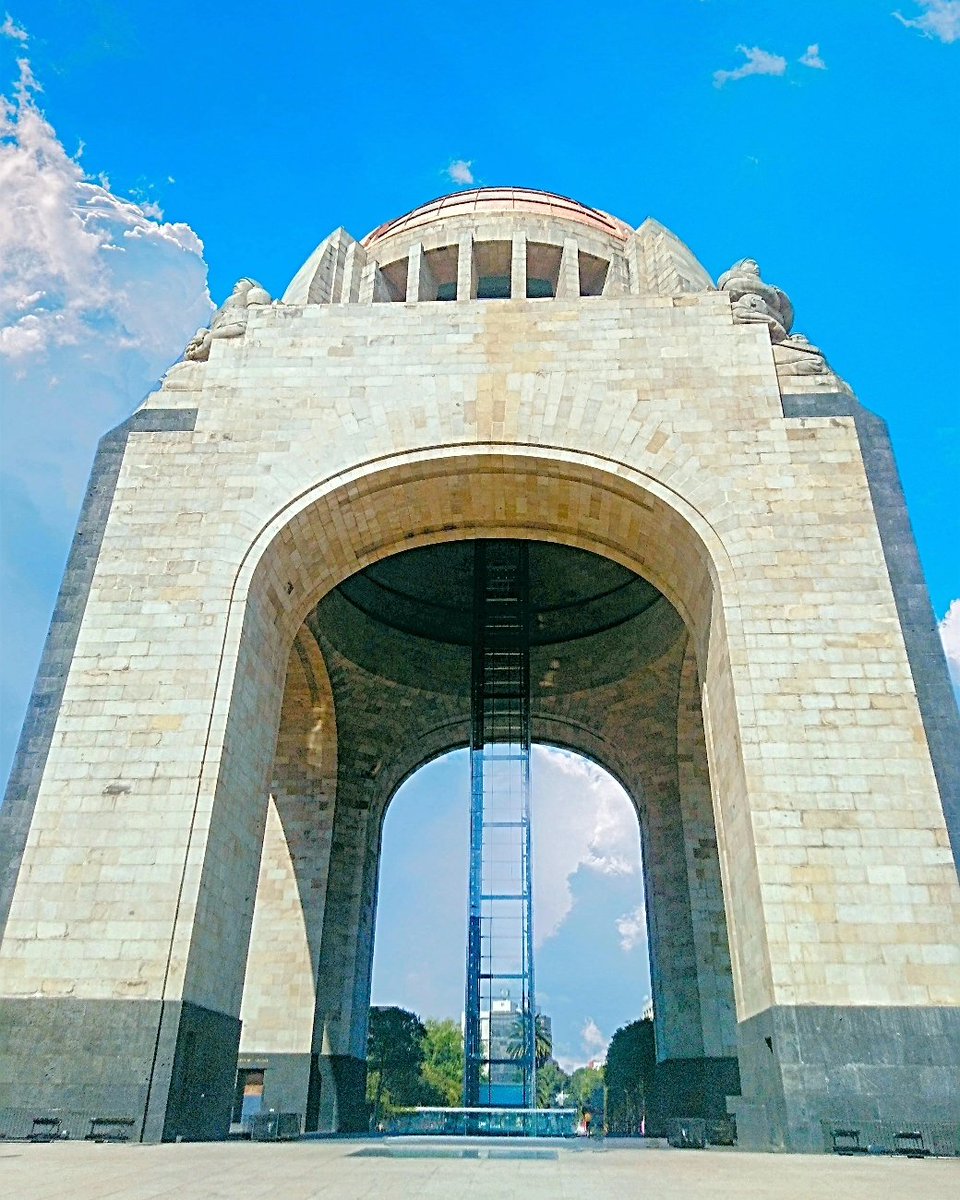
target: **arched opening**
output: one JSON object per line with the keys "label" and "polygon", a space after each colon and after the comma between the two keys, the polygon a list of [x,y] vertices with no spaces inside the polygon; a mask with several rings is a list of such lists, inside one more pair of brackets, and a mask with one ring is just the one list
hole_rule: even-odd
{"label": "arched opening", "polygon": [[[297,1092],[308,1086],[307,1127],[363,1128],[363,1078],[383,821],[393,794],[426,761],[467,741],[470,721],[470,542],[445,540],[387,557],[346,579],[307,614],[288,666],[243,1012],[242,1070],[262,1070],[271,1057],[263,1039],[277,1039],[276,1019],[289,1010],[289,985],[280,969],[262,970],[280,956],[292,914],[299,962],[311,965],[296,995],[316,1002],[311,1022],[298,1018],[297,1049],[282,1035]],[[627,789],[639,818],[644,843],[659,1057],[688,1113],[706,1107],[722,1116],[725,1091],[736,1091],[732,979],[695,657],[685,624],[667,597],[635,571],[585,549],[538,539],[528,542],[535,597],[531,657],[533,737],[603,763]],[[618,915],[623,937],[636,943],[640,895]],[[327,804],[322,763],[336,757],[335,799]],[[282,876],[288,876],[282,908],[269,900]],[[307,731],[312,751],[298,757],[295,746]]]}
{"label": "arched opening", "polygon": [[[533,866],[537,1008],[549,1019],[554,1058],[567,1073],[600,1057],[616,1027],[639,1018],[652,997],[637,812],[623,787],[605,769],[570,751],[538,743],[533,754]],[[467,751],[458,749],[422,766],[397,789],[384,819],[370,1003],[403,1007],[425,1018],[461,1020],[464,1000],[469,812],[469,764]]]}

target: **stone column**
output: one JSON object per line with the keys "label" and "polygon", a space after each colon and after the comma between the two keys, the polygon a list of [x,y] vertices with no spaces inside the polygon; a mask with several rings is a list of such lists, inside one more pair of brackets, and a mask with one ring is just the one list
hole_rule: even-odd
{"label": "stone column", "polygon": [[475,259],[472,234],[466,233],[459,239],[457,286],[457,301],[468,301],[476,298],[478,278]]}
{"label": "stone column", "polygon": [[566,238],[563,243],[556,296],[560,299],[567,299],[580,298],[579,250],[578,242],[574,239]]}
{"label": "stone column", "polygon": [[359,283],[358,300],[359,304],[366,304],[390,302],[394,299],[389,286],[378,263],[374,261],[366,263],[362,270]]}
{"label": "stone column", "polygon": [[312,634],[305,627],[297,637],[288,669],[249,950],[241,1014],[240,1066],[264,1068],[264,1107],[302,1114],[307,1129],[316,1128],[316,1114],[310,1111],[311,1080],[315,1080],[319,1047],[314,1044],[314,1012],[336,792],[336,738],[330,682]]}
{"label": "stone column", "polygon": [[[658,1100],[650,1115],[651,1127],[658,1129],[672,1116],[725,1117],[727,1096],[739,1094],[732,980],[694,655],[680,618],[667,606],[646,626],[618,631],[615,678],[625,663],[636,663],[618,681],[578,693],[541,697],[535,706],[539,734],[546,710],[558,724],[577,731],[572,743],[616,772],[637,804],[640,819],[658,1063]],[[600,643],[592,647],[590,662],[596,670],[604,655]]]}
{"label": "stone column", "polygon": [[[191,445],[196,409],[140,411],[101,443],[35,694],[35,724],[24,742],[11,781],[16,800],[3,813],[11,822],[12,879],[17,879],[0,951],[0,1061],[12,1067],[0,1077],[0,1106],[65,1110],[71,1134],[84,1133],[91,1116],[129,1116],[135,1137],[150,1141],[223,1137],[227,1132],[236,1070],[240,999],[281,696],[271,660],[272,634],[252,612],[246,629],[262,648],[263,659],[245,680],[265,705],[241,744],[210,753],[211,707],[223,661],[225,617],[231,583],[231,525],[225,517],[215,553],[197,523],[179,519],[194,505],[199,470],[145,471],[146,464]],[[246,787],[237,789],[235,771],[241,757]]]}
{"label": "stone column", "polygon": [[527,292],[527,239],[525,233],[515,233],[512,239],[511,264],[511,299],[525,299]]}
{"label": "stone column", "polygon": [[426,260],[422,244],[416,242],[410,249],[408,260],[408,270],[406,296],[408,301],[428,301],[435,300],[437,296],[437,282]]}
{"label": "stone column", "polygon": [[684,831],[684,842],[692,924],[696,955],[704,1054],[711,1059],[735,1059],[737,1051],[735,1002],[717,842],[702,721],[701,701],[692,647],[688,644],[683,664],[678,702],[677,761],[680,808]]}
{"label": "stone column", "polygon": [[357,303],[359,299],[361,279],[364,266],[366,262],[366,254],[362,245],[355,241],[348,246],[344,261],[340,300],[340,304],[352,304]]}
{"label": "stone column", "polygon": [[338,788],[319,964],[313,1044],[319,1045],[320,1090],[317,1128],[327,1132],[358,1132],[366,1129],[365,1093],[366,1064],[365,1046],[358,1045],[354,1030],[356,1022],[366,1029],[366,1014],[355,1013],[355,978],[363,915],[369,898],[364,895],[368,875],[366,860],[370,803],[366,782],[348,767],[338,771]]}

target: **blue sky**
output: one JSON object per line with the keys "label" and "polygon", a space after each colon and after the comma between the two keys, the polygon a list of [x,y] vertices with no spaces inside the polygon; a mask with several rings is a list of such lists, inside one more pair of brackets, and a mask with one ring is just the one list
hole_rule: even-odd
{"label": "blue sky", "polygon": [[[277,296],[315,245],[341,223],[355,235],[459,185],[520,185],[566,193],[636,224],[653,215],[685,240],[714,277],[747,254],[795,303],[796,329],[817,343],[866,404],[889,422],[922,558],[956,680],[960,677],[960,416],[955,288],[960,268],[956,215],[960,176],[960,0],[812,0],[794,5],[725,0],[574,4],[489,0],[482,7],[236,3],[207,12],[183,3],[14,1],[0,17],[0,294],[0,395],[2,399],[2,650],[0,654],[0,763],[7,774],[97,438],[132,410],[240,276],[254,276]],[[571,874],[573,903],[561,929],[543,945],[544,965],[598,904],[616,953],[621,896],[610,876],[578,866]],[[585,971],[571,1031],[594,1019],[597,981]],[[587,934],[563,953],[586,953]]]}
{"label": "blue sky", "polygon": [[[569,752],[537,746],[532,754],[532,787],[535,966],[538,1004],[552,1018],[556,1057],[569,1067],[599,1056],[616,1027],[639,1016],[650,992],[638,821],[630,801],[621,786],[601,768]],[[469,757],[459,750],[425,766],[402,786],[392,802],[385,819],[372,994],[373,1003],[403,1005],[427,1015],[460,1018],[464,1000],[469,818]]]}

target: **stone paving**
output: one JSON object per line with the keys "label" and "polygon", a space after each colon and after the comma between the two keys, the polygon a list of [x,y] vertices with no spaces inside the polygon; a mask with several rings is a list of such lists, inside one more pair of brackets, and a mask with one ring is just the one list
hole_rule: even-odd
{"label": "stone paving", "polygon": [[[75,1142],[44,1145],[0,1144],[0,1194],[8,1200],[232,1200],[246,1196],[306,1200],[334,1197],[338,1200],[431,1200],[450,1197],[465,1200],[573,1200],[636,1197],[676,1200],[723,1198],[802,1200],[831,1195],[847,1200],[942,1200],[960,1194],[960,1160],[908,1160],[760,1154],[727,1150],[673,1151],[627,1142],[597,1144],[439,1141],[346,1139],[285,1144],[217,1143],[148,1146],[99,1145]],[[444,1157],[466,1151],[479,1157]]]}

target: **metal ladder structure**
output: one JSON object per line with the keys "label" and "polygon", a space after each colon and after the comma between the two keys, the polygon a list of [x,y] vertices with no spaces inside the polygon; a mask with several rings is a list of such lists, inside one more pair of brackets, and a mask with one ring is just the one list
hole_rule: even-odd
{"label": "metal ladder structure", "polygon": [[524,541],[477,541],[474,559],[474,625],[472,655],[470,881],[465,1022],[464,1106],[536,1107],[535,989],[534,985],[530,805],[530,596],[528,548]]}

